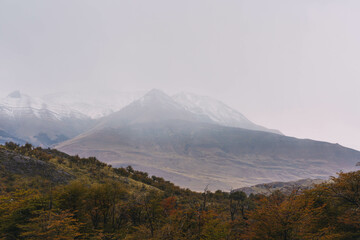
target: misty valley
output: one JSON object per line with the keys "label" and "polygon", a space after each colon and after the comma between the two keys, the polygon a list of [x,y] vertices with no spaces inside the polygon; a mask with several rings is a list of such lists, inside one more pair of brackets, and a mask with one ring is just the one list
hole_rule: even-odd
{"label": "misty valley", "polygon": [[0,240],[360,240],[360,30],[360,0],[297,0],[240,0],[232,1],[210,0],[183,0],[179,1],[157,0],[71,0],[0,0]]}

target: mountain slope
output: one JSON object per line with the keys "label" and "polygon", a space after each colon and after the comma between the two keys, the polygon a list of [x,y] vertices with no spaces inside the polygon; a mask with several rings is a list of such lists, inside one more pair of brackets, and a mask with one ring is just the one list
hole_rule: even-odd
{"label": "mountain slope", "polygon": [[268,129],[262,126],[257,125],[247,119],[245,116],[221,102],[215,99],[209,97],[196,95],[191,93],[180,93],[173,96],[174,100],[183,106],[189,111],[198,114],[202,114],[207,116],[216,123],[224,126],[233,127],[237,127],[251,130],[255,130],[275,133],[280,134],[282,133],[278,130]]}
{"label": "mountain slope", "polygon": [[210,188],[228,190],[235,187],[248,186],[260,183],[278,181],[287,181],[305,178],[325,178],[341,170],[347,171],[353,169],[360,158],[360,152],[329,143],[298,139],[267,132],[220,126],[206,116],[192,113],[159,91],[152,91],[141,99],[118,112],[106,117],[95,127],[89,131],[57,146],[59,150],[72,154],[79,154],[83,156],[96,156],[101,160],[116,166],[131,165],[138,169],[166,178],[179,185],[197,190],[203,190],[206,185],[210,183]]}
{"label": "mountain slope", "polygon": [[[20,146],[12,143],[5,145],[0,145],[0,177],[7,180],[0,183],[0,192],[6,187],[17,185],[23,188],[29,187],[32,188],[38,188],[47,187],[47,181],[51,182],[56,185],[61,184],[66,184],[74,180],[78,180],[89,183],[102,183],[107,180],[117,181],[125,185],[130,192],[137,192],[147,190],[154,190],[159,191],[156,187],[148,184],[140,177],[138,181],[133,179],[121,169],[115,169],[93,157],[87,158],[80,158],[77,156],[71,156],[53,149],[34,148],[30,146]],[[146,176],[142,173],[133,173],[137,174]],[[174,186],[171,182],[168,186]],[[35,185],[40,183],[40,186]],[[155,186],[154,182],[151,183]]]}
{"label": "mountain slope", "polygon": [[233,190],[233,192],[241,191],[242,192],[246,193],[247,195],[254,194],[260,194],[269,195],[275,191],[279,191],[285,194],[290,194],[294,191],[303,191],[307,189],[310,189],[315,187],[315,185],[322,184],[328,182],[329,182],[329,180],[319,179],[311,179],[307,178],[309,179],[301,179],[296,181],[284,182],[274,182],[263,184],[258,184],[254,186],[249,187],[245,187]]}

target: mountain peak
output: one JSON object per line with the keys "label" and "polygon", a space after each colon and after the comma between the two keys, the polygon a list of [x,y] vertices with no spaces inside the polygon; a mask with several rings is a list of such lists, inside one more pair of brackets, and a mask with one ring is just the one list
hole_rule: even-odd
{"label": "mountain peak", "polygon": [[156,101],[160,100],[173,101],[172,98],[162,91],[158,89],[152,89],[143,96],[140,100],[143,101]]}
{"label": "mountain peak", "polygon": [[180,109],[184,109],[184,108],[168,95],[162,91],[157,89],[153,89],[147,93],[141,98],[137,101],[133,102],[133,104],[143,106],[141,107],[161,108],[165,108],[169,109],[171,108]]}
{"label": "mountain peak", "polygon": [[162,90],[154,88],[155,89],[152,89],[144,95],[154,95],[157,96],[155,95],[159,96],[160,95],[165,96],[163,95],[167,96],[167,94],[162,91]]}
{"label": "mountain peak", "polygon": [[212,122],[207,116],[203,115],[196,114],[186,110],[182,105],[178,103],[171,97],[162,91],[157,89],[152,89],[141,98],[125,107],[119,111],[112,114],[105,118],[99,125],[99,127],[105,126],[114,128],[123,126],[123,124],[145,123],[154,122],[166,121],[171,120],[179,120],[197,122],[195,121],[206,122]]}

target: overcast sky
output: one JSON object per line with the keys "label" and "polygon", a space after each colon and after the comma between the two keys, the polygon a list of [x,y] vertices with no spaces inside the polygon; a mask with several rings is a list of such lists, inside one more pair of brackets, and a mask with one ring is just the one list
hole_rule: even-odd
{"label": "overcast sky", "polygon": [[83,0],[33,1],[0,0],[0,98],[17,89],[33,95],[81,89],[91,92],[113,90],[125,91],[143,89],[159,88],[170,94],[182,91],[188,91],[217,98],[243,113],[251,120],[266,127],[279,129],[287,135],[303,138],[309,138],[337,143],[360,150],[360,1],[356,0],[317,0],[271,0],[219,0],[137,1]]}

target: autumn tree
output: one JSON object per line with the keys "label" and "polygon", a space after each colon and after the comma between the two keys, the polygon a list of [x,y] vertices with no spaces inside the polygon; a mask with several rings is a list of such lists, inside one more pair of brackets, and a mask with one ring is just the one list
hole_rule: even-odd
{"label": "autumn tree", "polygon": [[42,210],[37,212],[37,216],[30,219],[30,222],[22,226],[23,233],[20,235],[24,238],[34,240],[38,239],[53,240],[72,240],[81,235],[79,229],[81,224],[75,219],[73,214],[68,211],[62,211],[48,210],[46,211]]}

